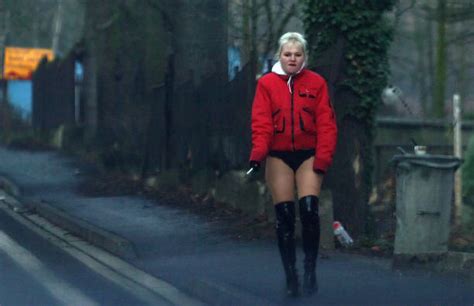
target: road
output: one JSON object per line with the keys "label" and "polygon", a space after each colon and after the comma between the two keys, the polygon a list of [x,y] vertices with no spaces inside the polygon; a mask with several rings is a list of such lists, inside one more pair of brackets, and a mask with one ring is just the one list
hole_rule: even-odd
{"label": "road", "polygon": [[[0,305],[141,305],[148,304],[140,297],[116,284],[112,280],[105,278],[65,251],[69,246],[63,243],[59,246],[52,243],[51,238],[45,237],[33,231],[10,216],[4,210],[0,210]],[[160,305],[170,305],[164,300],[157,297],[154,301]]]}
{"label": "road", "polygon": [[[275,241],[271,239],[254,241],[238,240],[225,234],[225,224],[202,217],[179,207],[152,201],[142,196],[86,196],[76,191],[80,179],[89,179],[85,176],[77,175],[76,164],[70,159],[54,152],[30,152],[7,150],[0,147],[0,175],[8,178],[18,185],[25,200],[53,204],[73,217],[83,220],[133,242],[137,256],[125,260],[111,269],[115,271],[124,272],[128,279],[139,274],[142,279],[152,280],[154,292],[176,305],[190,305],[189,297],[204,301],[210,305],[425,305],[474,305],[474,282],[458,276],[418,270],[401,271],[392,269],[390,258],[369,257],[335,251],[329,252],[318,263],[319,293],[311,297],[288,300],[285,296],[283,273]],[[132,292],[141,291],[140,297],[129,295],[131,286],[123,278],[119,281],[99,269],[100,277],[82,266],[83,260],[74,269],[56,256],[59,251],[38,255],[32,251],[60,279],[94,302],[105,305],[136,305],[132,299],[150,300],[156,296],[146,296],[147,290],[138,288]],[[33,292],[43,287],[41,282],[29,276],[11,257],[0,251],[1,262],[7,262],[13,273]],[[32,248],[38,239],[18,230],[5,228],[4,217],[0,220],[0,229],[24,248]],[[89,280],[82,273],[91,274],[96,283],[92,289],[85,285]],[[0,292],[14,293],[24,286],[12,285],[11,290],[6,289]],[[298,246],[298,264],[301,272],[302,251]],[[45,297],[56,300],[49,292],[42,289]],[[0,288],[4,282],[3,271],[0,275]],[[6,306],[11,305],[6,298],[0,304]],[[64,248],[63,252],[70,254],[72,248]],[[116,296],[119,302],[106,300]],[[118,296],[131,299],[129,303]],[[54,266],[60,261],[62,268]],[[116,259],[101,260],[107,263]],[[86,262],[87,267],[95,267],[90,263]],[[51,305],[46,301],[40,305]],[[53,248],[42,246],[49,251]],[[32,305],[27,301],[22,305]]]}

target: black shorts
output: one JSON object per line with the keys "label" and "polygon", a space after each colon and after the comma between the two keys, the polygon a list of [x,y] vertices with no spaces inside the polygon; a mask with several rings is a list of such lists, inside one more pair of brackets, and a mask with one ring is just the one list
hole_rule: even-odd
{"label": "black shorts", "polygon": [[286,164],[295,172],[297,171],[297,170],[303,162],[315,155],[315,150],[313,149],[307,149],[309,150],[287,151],[271,151],[269,152],[269,156],[275,157],[280,159]]}

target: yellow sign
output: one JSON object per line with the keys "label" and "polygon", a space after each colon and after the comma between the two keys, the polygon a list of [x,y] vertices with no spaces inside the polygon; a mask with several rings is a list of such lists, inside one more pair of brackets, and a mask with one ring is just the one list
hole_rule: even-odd
{"label": "yellow sign", "polygon": [[39,63],[43,57],[47,57],[48,61],[52,61],[54,56],[52,49],[25,48],[9,47],[5,47],[4,63],[4,67],[3,78],[11,80],[15,79],[26,80],[31,79],[33,73],[36,69]]}

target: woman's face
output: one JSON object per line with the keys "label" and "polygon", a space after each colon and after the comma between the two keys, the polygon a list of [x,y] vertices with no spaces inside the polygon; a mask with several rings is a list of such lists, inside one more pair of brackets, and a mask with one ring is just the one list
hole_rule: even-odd
{"label": "woman's face", "polygon": [[305,57],[302,46],[299,44],[290,42],[283,45],[280,55],[280,61],[283,69],[285,73],[289,74],[289,75],[297,73],[301,68],[305,60]]}

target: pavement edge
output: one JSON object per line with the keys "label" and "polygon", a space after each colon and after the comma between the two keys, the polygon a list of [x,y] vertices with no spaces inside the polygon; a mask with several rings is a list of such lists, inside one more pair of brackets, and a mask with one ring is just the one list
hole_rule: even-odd
{"label": "pavement edge", "polygon": [[99,227],[77,217],[72,216],[60,209],[49,203],[42,201],[40,203],[29,200],[22,197],[19,187],[7,178],[0,176],[0,190],[2,188],[9,197],[4,200],[12,209],[19,213],[29,213],[33,212],[39,215],[55,225],[60,227],[88,242],[113,254],[126,259],[137,259],[138,255],[132,242],[114,233],[105,230]]}
{"label": "pavement edge", "polygon": [[474,280],[474,253],[449,251],[447,252],[439,253],[417,254],[395,254],[393,258],[392,265],[393,269],[402,269],[419,268],[426,269],[442,273],[451,273],[469,278]]}
{"label": "pavement edge", "polygon": [[135,248],[132,242],[114,233],[105,230],[99,227],[77,217],[73,217],[62,210],[46,202],[42,201],[41,203],[31,202],[28,204],[37,214],[46,219],[55,225],[60,227],[94,245],[120,257],[127,259],[134,259],[138,258]]}

